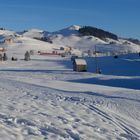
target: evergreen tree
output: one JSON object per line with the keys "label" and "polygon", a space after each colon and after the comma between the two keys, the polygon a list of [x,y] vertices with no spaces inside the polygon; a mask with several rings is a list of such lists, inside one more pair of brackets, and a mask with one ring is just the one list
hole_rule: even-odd
{"label": "evergreen tree", "polygon": [[2,54],[0,54],[0,61],[4,60],[3,59]]}
{"label": "evergreen tree", "polygon": [[31,60],[30,59],[30,53],[27,51],[26,51],[24,60],[27,61]]}
{"label": "evergreen tree", "polygon": [[5,52],[3,56],[3,61],[7,61],[8,59],[7,54]]}

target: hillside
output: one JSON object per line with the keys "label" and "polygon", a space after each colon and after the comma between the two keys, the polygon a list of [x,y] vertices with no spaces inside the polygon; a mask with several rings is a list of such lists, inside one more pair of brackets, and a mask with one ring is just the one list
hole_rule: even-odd
{"label": "hillside", "polygon": [[52,40],[53,44],[57,44],[66,46],[71,47],[82,50],[82,51],[93,50],[93,51],[95,50],[95,46],[98,51],[105,52],[125,52],[138,52],[140,51],[140,47],[139,45],[132,42],[126,39],[122,39],[118,38],[116,41],[116,39],[108,38],[108,35],[107,37],[102,39],[98,37],[91,35],[84,35],[84,36],[80,34],[79,29],[82,27],[78,26],[75,26],[75,25],[64,29],[57,32],[55,32],[49,35],[50,40]]}
{"label": "hillside", "polygon": [[[80,29],[85,29],[80,26],[74,25],[69,27],[68,27],[55,32],[49,32],[37,29],[32,29],[21,32],[17,32],[5,30],[0,30],[0,45],[1,47],[5,47],[11,49],[10,45],[14,47],[11,48],[17,48],[22,50],[24,45],[26,49],[45,50],[49,49],[49,51],[52,47],[52,51],[55,48],[60,49],[61,47],[68,48],[72,48],[78,50],[82,51],[81,52],[85,51],[87,52],[88,50],[95,51],[95,47],[96,47],[96,51],[108,54],[123,53],[127,53],[140,52],[140,45],[135,41],[137,40],[124,39],[119,37],[115,38],[117,36],[109,32],[99,29],[95,28],[91,28],[92,33],[88,35],[80,33]],[[3,40],[10,37],[14,40],[14,44],[2,44]],[[94,33],[95,30],[95,35]]]}
{"label": "hillside", "polygon": [[86,27],[83,27],[79,29],[79,33],[84,36],[94,36],[104,40],[107,38],[113,39],[114,40],[118,40],[117,34],[116,36],[115,34],[105,31],[104,30],[89,26],[84,26]]}

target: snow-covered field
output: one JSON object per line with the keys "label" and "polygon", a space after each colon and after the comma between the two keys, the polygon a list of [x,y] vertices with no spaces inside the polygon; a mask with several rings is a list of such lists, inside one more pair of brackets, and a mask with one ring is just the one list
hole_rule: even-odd
{"label": "snow-covered field", "polygon": [[140,61],[140,57],[135,55],[120,56],[117,60],[112,57],[104,57],[98,58],[99,65],[102,70],[102,74],[95,74],[95,62],[94,58],[87,58],[88,66],[88,72],[73,72],[72,67],[72,63],[69,58],[39,56],[32,56],[30,61],[27,62],[23,60],[0,62],[0,140],[47,140],[45,139],[53,140],[140,140]]}
{"label": "snow-covered field", "polygon": [[[71,60],[67,57],[53,56],[42,56],[37,53],[38,51],[47,52],[51,52],[55,50],[60,50],[61,47],[72,47],[73,49],[72,53],[80,54],[84,51],[90,49],[91,51],[95,51],[95,45],[97,50],[106,53],[113,53],[140,52],[140,46],[120,38],[118,41],[108,39],[107,42],[93,36],[79,36],[78,30],[80,26],[72,26],[56,32],[51,33],[41,30],[34,29],[19,33],[12,31],[4,30],[0,30],[0,47],[5,47],[9,60],[7,61],[0,61],[0,140],[71,140],[140,140],[140,58],[138,54],[121,55],[117,60],[112,56],[97,58],[98,66],[101,70],[103,74],[95,74],[96,68],[95,58],[85,58],[88,64],[88,72],[74,72]],[[25,52],[31,50],[36,54],[31,57],[31,61],[23,61]],[[51,39],[52,43],[41,41],[34,38],[41,38],[44,37],[48,37]],[[7,43],[3,42],[7,38],[11,38],[13,42]],[[17,61],[12,61],[10,60],[12,56],[19,59]],[[115,42],[114,44],[110,44],[111,41]]]}

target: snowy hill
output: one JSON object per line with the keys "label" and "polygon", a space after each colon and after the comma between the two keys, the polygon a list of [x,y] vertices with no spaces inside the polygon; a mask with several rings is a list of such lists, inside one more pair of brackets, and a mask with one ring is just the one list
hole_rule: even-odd
{"label": "snowy hill", "polygon": [[[80,30],[81,26],[74,25],[55,32],[49,32],[37,29],[33,29],[18,33],[17,33],[13,31],[4,30],[0,30],[0,40],[5,40],[7,37],[12,36],[14,41],[14,43],[12,44],[4,44],[0,44],[2,48],[3,47],[10,48],[10,50],[15,47],[22,50],[24,45],[26,49],[40,50],[40,49],[44,50],[57,48],[57,49],[61,47],[67,48],[70,47],[81,51],[77,54],[82,53],[82,51],[88,51],[88,50],[95,51],[95,46],[97,51],[108,54],[123,53],[129,53],[136,52],[140,52],[140,45],[132,43],[132,42],[126,39],[118,38],[120,39],[116,40],[109,38],[102,39],[94,36],[82,36],[79,32],[79,28]],[[12,48],[9,46],[13,46]]]}
{"label": "snowy hill", "polygon": [[19,55],[19,57],[23,56],[26,51],[28,51],[32,50],[38,52],[38,51],[51,52],[56,49],[60,50],[60,47],[64,47],[65,49],[65,46],[54,44],[53,44],[39,40],[34,38],[40,38],[44,36],[46,36],[47,32],[43,31],[44,30],[33,29],[26,32],[20,33],[22,32],[18,33],[12,31],[4,30],[0,30],[0,47],[5,48],[7,53],[9,56],[10,57],[14,55],[15,56]]}
{"label": "snowy hill", "polygon": [[77,31],[82,27],[74,25],[67,28],[51,33],[46,37],[49,37],[51,41],[52,39],[53,44],[57,44],[74,48],[79,49],[83,51],[88,50],[94,50],[96,45],[97,50],[103,52],[139,52],[140,50],[140,46],[131,42],[126,39],[121,39],[116,40],[109,38],[104,39],[104,40],[94,36],[81,36],[79,32]]}
{"label": "snowy hill", "polygon": [[51,52],[56,49],[58,49],[59,50],[62,45],[61,46],[59,45],[50,44],[50,43],[42,41],[27,37],[23,37],[22,36],[15,38],[13,43],[6,45],[8,44],[3,45],[6,49],[8,51],[6,51],[9,57],[10,57],[14,56],[19,58],[23,58],[24,55],[26,51],[30,51],[31,50],[35,52],[36,54],[38,51],[45,52]]}

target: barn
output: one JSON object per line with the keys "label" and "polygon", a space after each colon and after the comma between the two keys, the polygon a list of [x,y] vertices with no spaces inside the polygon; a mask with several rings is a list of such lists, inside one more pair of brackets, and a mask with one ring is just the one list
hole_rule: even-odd
{"label": "barn", "polygon": [[87,71],[87,64],[86,60],[82,59],[75,59],[73,62],[73,70],[79,72],[83,72]]}

